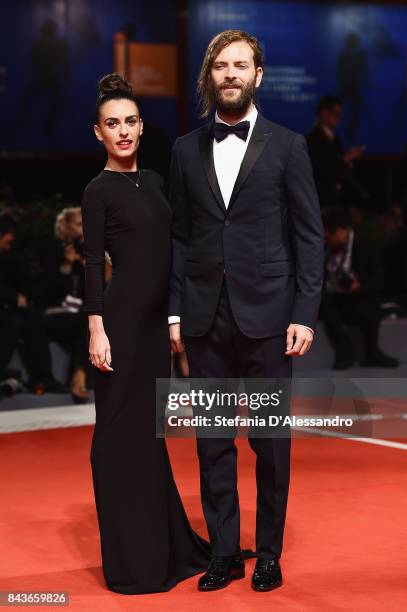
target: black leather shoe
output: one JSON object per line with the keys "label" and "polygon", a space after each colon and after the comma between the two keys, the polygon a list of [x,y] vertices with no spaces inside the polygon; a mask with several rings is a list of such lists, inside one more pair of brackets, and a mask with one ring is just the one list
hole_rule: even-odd
{"label": "black leather shoe", "polygon": [[207,571],[198,581],[198,590],[203,591],[211,591],[225,588],[231,580],[235,580],[243,578],[245,575],[245,567],[244,558],[240,552],[238,555],[234,556],[220,557],[222,556],[213,557]]}
{"label": "black leather shoe", "polygon": [[273,559],[271,560],[259,557],[256,564],[251,583],[253,589],[257,591],[269,591],[279,587],[282,585],[282,574],[278,559]]}

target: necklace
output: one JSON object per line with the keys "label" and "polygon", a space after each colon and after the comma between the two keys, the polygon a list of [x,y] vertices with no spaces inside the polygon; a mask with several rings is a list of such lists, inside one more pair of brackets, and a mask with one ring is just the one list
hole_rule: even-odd
{"label": "necklace", "polygon": [[136,181],[134,181],[126,174],[122,172],[118,171],[119,173],[120,174],[127,179],[137,187],[141,186],[140,185],[141,179],[141,170],[140,168],[137,172],[137,177]]}
{"label": "necklace", "polygon": [[[139,187],[141,183],[141,169],[139,169],[135,172],[137,172],[137,177],[136,181],[133,181],[128,175],[123,172],[119,171],[115,171],[117,172],[127,179],[137,187]],[[106,167],[105,169],[111,170],[110,169]]]}

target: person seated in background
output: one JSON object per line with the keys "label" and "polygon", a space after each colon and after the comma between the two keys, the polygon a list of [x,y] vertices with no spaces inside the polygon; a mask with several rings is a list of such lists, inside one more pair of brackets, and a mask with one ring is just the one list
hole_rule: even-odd
{"label": "person seated in background", "polygon": [[398,367],[399,361],[385,354],[378,348],[378,334],[381,316],[378,295],[383,286],[383,273],[380,251],[368,246],[357,231],[353,229],[347,212],[342,209],[334,207],[327,207],[322,212],[326,244],[325,275],[324,288],[320,310],[320,317],[323,322],[327,336],[333,347],[335,354],[334,369],[344,369],[354,366],[355,357],[351,340],[347,328],[347,324],[356,325],[361,331],[363,337],[366,357],[364,365],[371,367]]}
{"label": "person seated in background", "polygon": [[354,146],[344,153],[339,139],[335,132],[341,120],[342,110],[342,101],[335,95],[325,95],[319,101],[316,109],[317,117],[313,127],[306,137],[309,153],[313,167],[315,182],[320,202],[321,208],[328,206],[345,206],[349,199],[360,201],[367,199],[368,195],[355,179],[352,172],[352,163],[363,155],[364,147],[360,146]]}
{"label": "person seated in background", "polygon": [[82,216],[80,207],[66,207],[57,216],[54,229],[56,240],[49,244],[45,254],[43,265],[45,271],[46,285],[46,296],[45,325],[49,339],[59,344],[70,355],[70,364],[69,373],[71,394],[75,403],[85,403],[89,401],[89,392],[87,387],[88,369],[87,326],[87,316],[83,308],[84,294],[84,282],[85,276],[83,250]]}
{"label": "person seated in background", "polygon": [[39,394],[46,392],[66,392],[65,386],[54,378],[51,372],[51,360],[42,312],[31,306],[23,290],[19,287],[15,272],[7,253],[11,248],[17,229],[15,221],[8,215],[2,215],[0,219],[0,361],[0,381],[7,377],[7,369],[14,352],[21,342],[23,343],[24,355],[24,363],[29,373],[28,389]]}

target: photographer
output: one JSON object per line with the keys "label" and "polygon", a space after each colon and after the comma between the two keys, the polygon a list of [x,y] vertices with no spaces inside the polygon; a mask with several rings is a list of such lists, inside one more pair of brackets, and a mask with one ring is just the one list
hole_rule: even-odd
{"label": "photographer", "polygon": [[7,369],[14,352],[21,342],[23,343],[24,355],[24,361],[29,374],[28,388],[36,393],[51,392],[65,392],[64,386],[51,375],[51,361],[46,333],[41,312],[30,305],[29,301],[19,285],[11,259],[8,254],[16,234],[16,225],[13,219],[8,215],[2,215],[0,219],[0,335],[1,339],[0,348],[0,381],[4,381],[8,376]]}
{"label": "photographer", "polygon": [[384,354],[378,347],[378,333],[380,321],[380,311],[378,295],[383,286],[383,276],[380,252],[367,245],[352,227],[348,215],[343,209],[327,207],[322,212],[326,240],[325,283],[320,312],[320,317],[324,323],[325,330],[335,352],[334,369],[345,369],[354,366],[355,356],[346,324],[356,325],[360,328],[364,341],[366,357],[364,365],[370,367],[398,367],[398,360]]}
{"label": "photographer", "polygon": [[83,309],[84,289],[84,268],[82,222],[81,209],[77,207],[69,207],[63,209],[57,216],[54,229],[56,240],[49,246],[44,266],[46,274],[47,286],[45,321],[48,337],[59,344],[70,356],[70,385],[72,397],[75,403],[84,403],[89,401],[89,393],[87,388],[88,364],[87,335],[87,316]]}
{"label": "photographer", "polygon": [[336,131],[341,121],[342,115],[342,102],[336,95],[326,95],[319,99],[316,110],[316,119],[312,128],[306,137],[310,156],[313,168],[315,181],[321,208],[328,206],[337,206],[346,208],[349,201],[359,205],[368,198],[368,194],[356,180],[353,171],[354,162],[361,158],[364,152],[364,146],[353,146],[349,150],[344,151]]}

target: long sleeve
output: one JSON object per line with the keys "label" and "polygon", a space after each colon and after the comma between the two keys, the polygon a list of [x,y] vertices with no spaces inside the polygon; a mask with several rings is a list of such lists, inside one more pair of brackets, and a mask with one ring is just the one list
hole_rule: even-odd
{"label": "long sleeve", "polygon": [[180,312],[184,278],[185,257],[189,236],[189,221],[187,203],[187,199],[182,171],[179,160],[178,141],[176,141],[173,150],[171,162],[170,179],[170,203],[173,210],[172,235],[172,265],[170,279],[170,285],[169,316],[179,316]]}
{"label": "long sleeve", "polygon": [[84,243],[85,269],[85,309],[88,314],[103,314],[103,302],[105,255],[104,241],[105,231],[105,204],[101,198],[97,196],[94,189],[89,185],[85,190],[82,201],[82,212]]}
{"label": "long sleeve", "polygon": [[313,173],[305,139],[302,135],[297,135],[294,140],[285,173],[287,194],[288,193],[293,242],[296,255],[296,275],[297,287],[291,321],[314,328],[317,320],[322,290],[324,258],[324,236],[319,203],[314,181]]}

